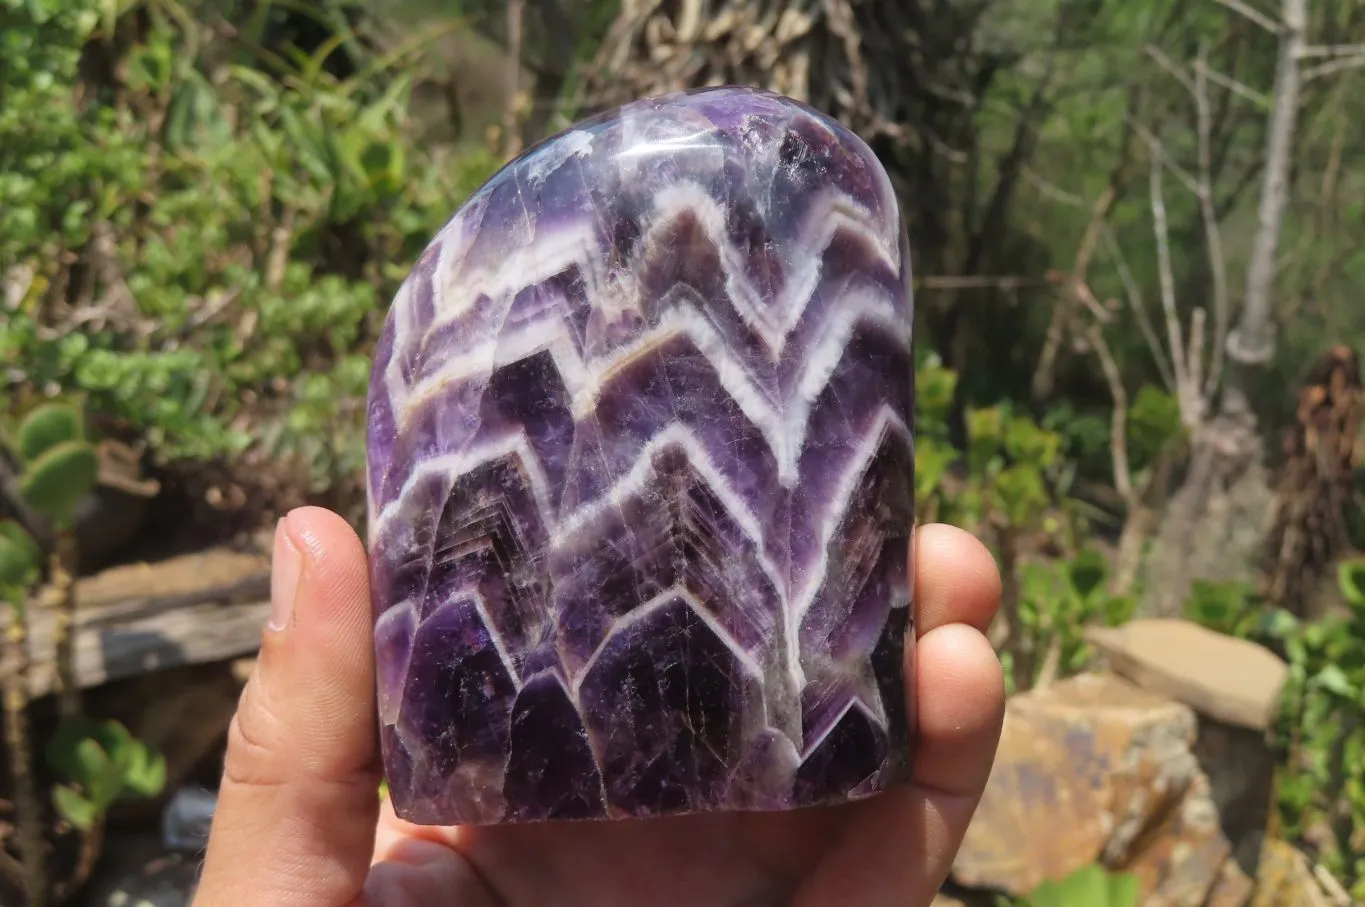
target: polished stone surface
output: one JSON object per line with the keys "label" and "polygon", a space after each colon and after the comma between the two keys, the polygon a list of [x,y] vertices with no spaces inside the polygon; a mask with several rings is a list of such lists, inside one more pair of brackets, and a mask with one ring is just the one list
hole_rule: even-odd
{"label": "polished stone surface", "polygon": [[906,779],[910,758],[905,677],[911,605],[909,538],[913,521],[911,297],[905,233],[888,177],[864,142],[836,123],[787,98],[727,87],[644,100],[584,122],[528,151],[481,187],[431,243],[396,297],[376,354],[369,408],[368,476],[381,735],[391,794],[400,817],[433,825],[785,808],[858,799]]}

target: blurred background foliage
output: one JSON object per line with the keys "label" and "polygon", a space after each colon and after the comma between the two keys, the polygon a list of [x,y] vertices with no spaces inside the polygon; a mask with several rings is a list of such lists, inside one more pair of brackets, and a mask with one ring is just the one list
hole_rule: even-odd
{"label": "blurred background foliage", "polygon": [[[369,356],[389,300],[420,250],[467,196],[510,155],[619,96],[683,84],[788,79],[869,137],[900,189],[915,255],[919,353],[917,484],[922,519],[966,524],[990,543],[1005,573],[1005,611],[996,638],[1014,690],[1081,669],[1091,658],[1082,630],[1141,614],[1148,557],[1189,474],[1228,373],[1221,340],[1240,316],[1259,218],[1282,43],[1261,24],[1212,0],[970,0],[952,3],[622,2],[615,0],[0,0],[0,415],[16,419],[50,396],[79,398],[98,436],[130,445],[161,489],[147,521],[112,558],[204,544],[309,500],[363,519],[363,425]],[[1330,348],[1365,346],[1365,246],[1357,240],[1365,218],[1364,6],[1347,0],[1309,5],[1308,43],[1330,51],[1303,58],[1269,320],[1274,357],[1237,372],[1253,409],[1258,456],[1282,516],[1328,505],[1347,533],[1321,562],[1274,552],[1188,585],[1184,613],[1217,629],[1264,640],[1292,660],[1282,737],[1288,774],[1279,791],[1287,832],[1314,837],[1327,865],[1365,897],[1365,788],[1357,771],[1365,751],[1365,581],[1349,566],[1363,541],[1357,403],[1340,403],[1350,476],[1286,484],[1316,373]],[[1308,570],[1309,601],[1279,596],[1276,574]],[[1196,404],[1182,398],[1180,368],[1193,362]],[[851,9],[846,21],[815,9]]]}

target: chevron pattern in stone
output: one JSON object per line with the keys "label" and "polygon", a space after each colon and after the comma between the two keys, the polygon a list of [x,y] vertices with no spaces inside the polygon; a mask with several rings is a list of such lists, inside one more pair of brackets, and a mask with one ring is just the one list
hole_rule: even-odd
{"label": "chevron pattern in stone", "polygon": [[838,124],[796,102],[763,92],[725,87],[644,100],[582,123],[511,162],[470,199],[428,247],[395,299],[376,354],[369,408],[368,492],[383,756],[397,814],[420,824],[460,824],[782,808],[858,799],[906,778],[910,757],[907,694],[913,487],[911,300],[905,235],[890,182],[867,145]]}

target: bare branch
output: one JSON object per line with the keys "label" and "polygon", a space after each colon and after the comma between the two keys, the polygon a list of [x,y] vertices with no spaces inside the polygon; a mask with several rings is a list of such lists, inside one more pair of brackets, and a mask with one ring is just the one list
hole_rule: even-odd
{"label": "bare branch", "polygon": [[[1192,96],[1196,110],[1198,177],[1183,176],[1182,180],[1198,199],[1211,269],[1215,328],[1215,342],[1206,381],[1202,382],[1196,377],[1202,372],[1203,310],[1199,310],[1199,336],[1190,335],[1191,347],[1186,365],[1192,393],[1203,384],[1204,396],[1212,395],[1222,375],[1224,356],[1224,341],[1229,330],[1230,316],[1225,259],[1213,192],[1211,139],[1212,117],[1208,94],[1207,48],[1202,45],[1192,66],[1193,76],[1183,67],[1171,60],[1156,46],[1149,44],[1145,48],[1148,55],[1183,85]],[[1154,152],[1181,177],[1181,172],[1170,159],[1160,141],[1143,132]]]}
{"label": "bare branch", "polygon": [[507,45],[505,63],[506,94],[502,125],[503,131],[504,154],[509,160],[521,152],[520,110],[521,98],[520,76],[522,67],[525,0],[508,0],[506,14]]}
{"label": "bare branch", "polygon": [[1206,67],[1206,73],[1208,80],[1253,103],[1265,111],[1269,111],[1273,105],[1270,97],[1254,89],[1215,70]]}
{"label": "bare branch", "polygon": [[1179,81],[1192,94],[1195,90],[1194,82],[1187,71],[1181,66],[1173,61],[1155,45],[1149,43],[1144,46],[1145,52],[1163,69]]}
{"label": "bare branch", "polygon": [[1314,877],[1323,891],[1333,899],[1333,903],[1339,907],[1349,907],[1351,900],[1350,895],[1339,881],[1319,862],[1314,864],[1313,871]]}
{"label": "bare branch", "polygon": [[[1203,358],[1206,339],[1206,310],[1202,307],[1196,307],[1191,314],[1189,333],[1188,370],[1191,388],[1198,389],[1203,379]],[[1199,417],[1205,414],[1205,397],[1198,397]]]}
{"label": "bare branch", "polygon": [[1179,404],[1183,423],[1192,430],[1197,424],[1197,412],[1191,392],[1184,341],[1176,307],[1173,275],[1169,245],[1169,234],[1163,187],[1163,163],[1158,155],[1150,155],[1150,200],[1155,238],[1157,247],[1162,309],[1165,321],[1174,375],[1176,397]]}
{"label": "bare branch", "polygon": [[1069,296],[1072,292],[1083,302],[1092,307],[1097,305],[1085,282],[1087,273],[1105,225],[1105,219],[1117,195],[1117,184],[1122,176],[1121,167],[1116,169],[1108,185],[1093,204],[1087,226],[1073,260],[1071,271],[1066,280],[1068,291],[1057,300],[1050,318],[1043,347],[1031,381],[1031,391],[1036,399],[1042,399],[1051,393],[1054,367],[1072,316]]}
{"label": "bare branch", "polygon": [[1135,497],[1126,442],[1126,429],[1128,414],[1128,399],[1121,375],[1111,351],[1099,327],[1093,324],[1087,326],[1086,335],[1089,345],[1099,361],[1113,400],[1110,435],[1112,468],[1115,488],[1129,506],[1134,506]]}
{"label": "bare branch", "polygon": [[[1303,47],[1307,16],[1307,0],[1283,0],[1284,29],[1275,92],[1275,104],[1269,120],[1266,141],[1266,161],[1255,231],[1246,273],[1244,296],[1237,329],[1229,335],[1228,354],[1241,365],[1247,367],[1262,363],[1274,353],[1274,330],[1271,320],[1272,294],[1278,266],[1278,251],[1282,222],[1289,195],[1289,183],[1301,83],[1297,52]],[[1224,413],[1244,413],[1249,411],[1246,388],[1242,382],[1234,382],[1222,396]]]}
{"label": "bare branch", "polygon": [[1173,394],[1176,390],[1175,379],[1170,365],[1145,305],[1141,293],[1112,230],[1106,227],[1103,237],[1107,251],[1113,261],[1140,332],[1147,344],[1162,382],[1168,391]]}
{"label": "bare branch", "polygon": [[1365,44],[1349,44],[1345,45],[1329,45],[1305,46],[1296,53],[1296,58],[1300,60],[1310,58],[1355,56],[1365,54]]}
{"label": "bare branch", "polygon": [[1347,57],[1305,69],[1300,77],[1305,82],[1321,77],[1353,69],[1365,67],[1365,53],[1352,57]]}
{"label": "bare branch", "polygon": [[1165,148],[1164,144],[1143,125],[1133,120],[1134,128],[1144,140],[1149,147],[1152,157],[1172,172],[1189,191],[1197,196],[1199,192],[1199,181],[1172,158]]}
{"label": "bare branch", "polygon": [[913,282],[916,290],[996,289],[1008,292],[1015,290],[1049,285],[1050,281],[1042,278],[1021,276],[996,276],[947,275],[918,278]]}
{"label": "bare branch", "polygon": [[1024,167],[1021,172],[1024,179],[1036,188],[1042,194],[1060,203],[1073,207],[1084,207],[1088,204],[1082,196],[1064,190],[1047,180],[1030,167]]}
{"label": "bare branch", "polygon": [[1220,4],[1237,13],[1257,25],[1273,34],[1279,34],[1281,30],[1281,24],[1268,15],[1257,10],[1238,0],[1215,0]]}
{"label": "bare branch", "polygon": [[[1231,317],[1224,250],[1213,194],[1211,154],[1212,119],[1207,88],[1207,48],[1202,45],[1194,67],[1193,93],[1197,112],[1198,178],[1199,186],[1198,197],[1211,271],[1213,300],[1214,334],[1210,365],[1203,387],[1204,396],[1211,398],[1222,377],[1226,337],[1230,327]],[[1198,362],[1191,362],[1191,372],[1198,366]]]}

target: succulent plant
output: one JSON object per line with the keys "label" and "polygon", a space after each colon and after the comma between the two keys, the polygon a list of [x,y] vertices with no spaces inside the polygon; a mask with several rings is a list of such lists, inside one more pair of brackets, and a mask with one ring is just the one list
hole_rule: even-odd
{"label": "succulent plant", "polygon": [[21,420],[17,433],[15,445],[18,456],[26,464],[35,461],[46,451],[62,443],[83,440],[84,434],[80,412],[73,406],[59,402],[48,402],[35,407]]}
{"label": "succulent plant", "polygon": [[53,789],[53,804],[61,816],[81,831],[91,831],[114,802],[130,796],[157,796],[165,786],[166,765],[163,757],[135,738],[122,724],[112,721],[81,721],[68,723],[52,739],[48,748],[48,761],[67,782]]}
{"label": "succulent plant", "polygon": [[22,418],[16,431],[13,445],[20,464],[20,492],[27,504],[54,522],[59,531],[72,527],[80,503],[96,488],[99,471],[99,459],[96,447],[85,437],[82,414],[76,406],[62,402],[49,402],[36,407]]}

